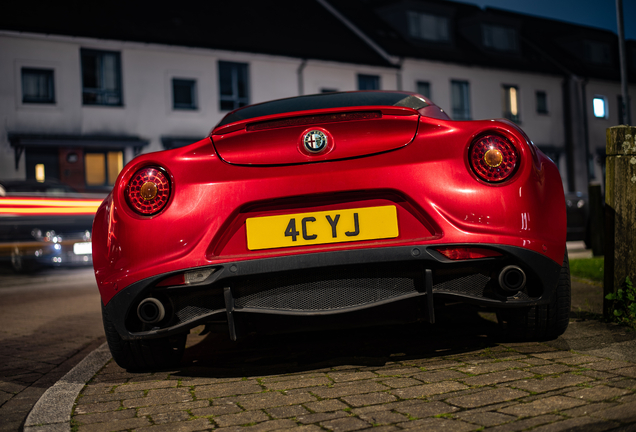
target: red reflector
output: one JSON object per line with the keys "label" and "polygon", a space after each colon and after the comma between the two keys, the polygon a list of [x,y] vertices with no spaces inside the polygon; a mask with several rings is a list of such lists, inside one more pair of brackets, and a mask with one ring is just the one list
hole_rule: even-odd
{"label": "red reflector", "polygon": [[158,288],[160,286],[168,286],[183,285],[185,284],[184,273],[180,274],[174,275],[164,280],[157,284]]}
{"label": "red reflector", "polygon": [[335,122],[372,119],[381,118],[382,116],[381,112],[377,111],[371,111],[367,112],[355,112],[307,116],[268,121],[246,125],[246,131],[255,131],[275,128],[323,123],[331,123]]}
{"label": "red reflector", "polygon": [[475,259],[491,257],[502,256],[502,254],[498,252],[488,249],[483,248],[463,247],[445,247],[443,248],[435,248],[435,250],[452,260],[460,260]]}

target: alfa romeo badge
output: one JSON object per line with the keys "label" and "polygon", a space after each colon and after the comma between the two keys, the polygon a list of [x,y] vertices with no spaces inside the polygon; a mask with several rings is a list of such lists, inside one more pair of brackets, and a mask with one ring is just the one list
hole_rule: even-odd
{"label": "alfa romeo badge", "polygon": [[327,138],[326,134],[319,130],[312,130],[303,135],[303,142],[306,149],[312,153],[316,153],[322,151],[327,145]]}

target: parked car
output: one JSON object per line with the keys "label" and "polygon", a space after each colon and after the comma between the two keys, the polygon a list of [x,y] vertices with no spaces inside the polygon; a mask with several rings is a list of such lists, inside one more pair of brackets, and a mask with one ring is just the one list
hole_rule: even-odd
{"label": "parked car", "polygon": [[105,331],[114,360],[125,369],[163,367],[179,361],[189,329],[204,323],[208,330],[224,329],[234,341],[249,331],[269,331],[275,323],[287,323],[287,330],[312,327],[375,325],[391,320],[434,322],[435,306],[445,302],[467,302],[495,311],[508,335],[517,339],[551,339],[566,331],[570,307],[570,281],[566,247],[566,210],[560,175],[555,165],[541,153],[518,126],[506,120],[453,121],[429,99],[414,93],[369,91],[321,94],[278,100],[240,108],[226,115],[206,139],[182,148],[138,156],[121,171],[114,188],[96,213],[93,229],[94,268],[102,300]]}
{"label": "parked car", "polygon": [[92,254],[91,231],[94,214],[102,199],[97,196],[89,196],[78,193],[69,186],[54,182],[18,181],[1,181],[0,186],[0,259],[10,263],[13,269],[19,272],[40,266],[83,266],[92,265]]}
{"label": "parked car", "polygon": [[589,220],[589,202],[587,193],[578,192],[566,192],[565,195],[567,214],[567,241],[585,241],[587,245],[589,241],[587,236]]}

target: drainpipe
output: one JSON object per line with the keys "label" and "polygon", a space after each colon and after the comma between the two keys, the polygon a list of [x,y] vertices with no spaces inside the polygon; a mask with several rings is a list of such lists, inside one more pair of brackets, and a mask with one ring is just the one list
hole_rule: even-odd
{"label": "drainpipe", "polygon": [[305,66],[306,68],[307,60],[303,59],[299,66],[297,70],[298,90],[298,95],[302,96],[304,93],[304,78],[303,73]]}

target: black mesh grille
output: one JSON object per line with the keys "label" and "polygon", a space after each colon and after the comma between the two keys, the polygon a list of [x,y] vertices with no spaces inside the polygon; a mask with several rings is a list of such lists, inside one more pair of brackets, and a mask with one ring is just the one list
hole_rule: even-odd
{"label": "black mesh grille", "polygon": [[349,266],[300,272],[289,272],[265,278],[244,278],[231,286],[236,306],[244,308],[267,309],[290,311],[320,311],[344,309],[378,302],[418,292],[415,286],[421,282],[415,270],[400,265],[366,267]]}
{"label": "black mesh grille", "polygon": [[177,322],[172,325],[186,322],[219,309],[225,309],[222,293],[209,290],[200,290],[185,294],[181,293],[171,296],[174,308],[174,312]]}
{"label": "black mesh grille", "polygon": [[436,279],[433,288],[433,292],[442,292],[463,294],[472,296],[483,297],[485,287],[491,278],[482,274],[479,273],[462,276],[448,276],[444,278],[439,282]]}

